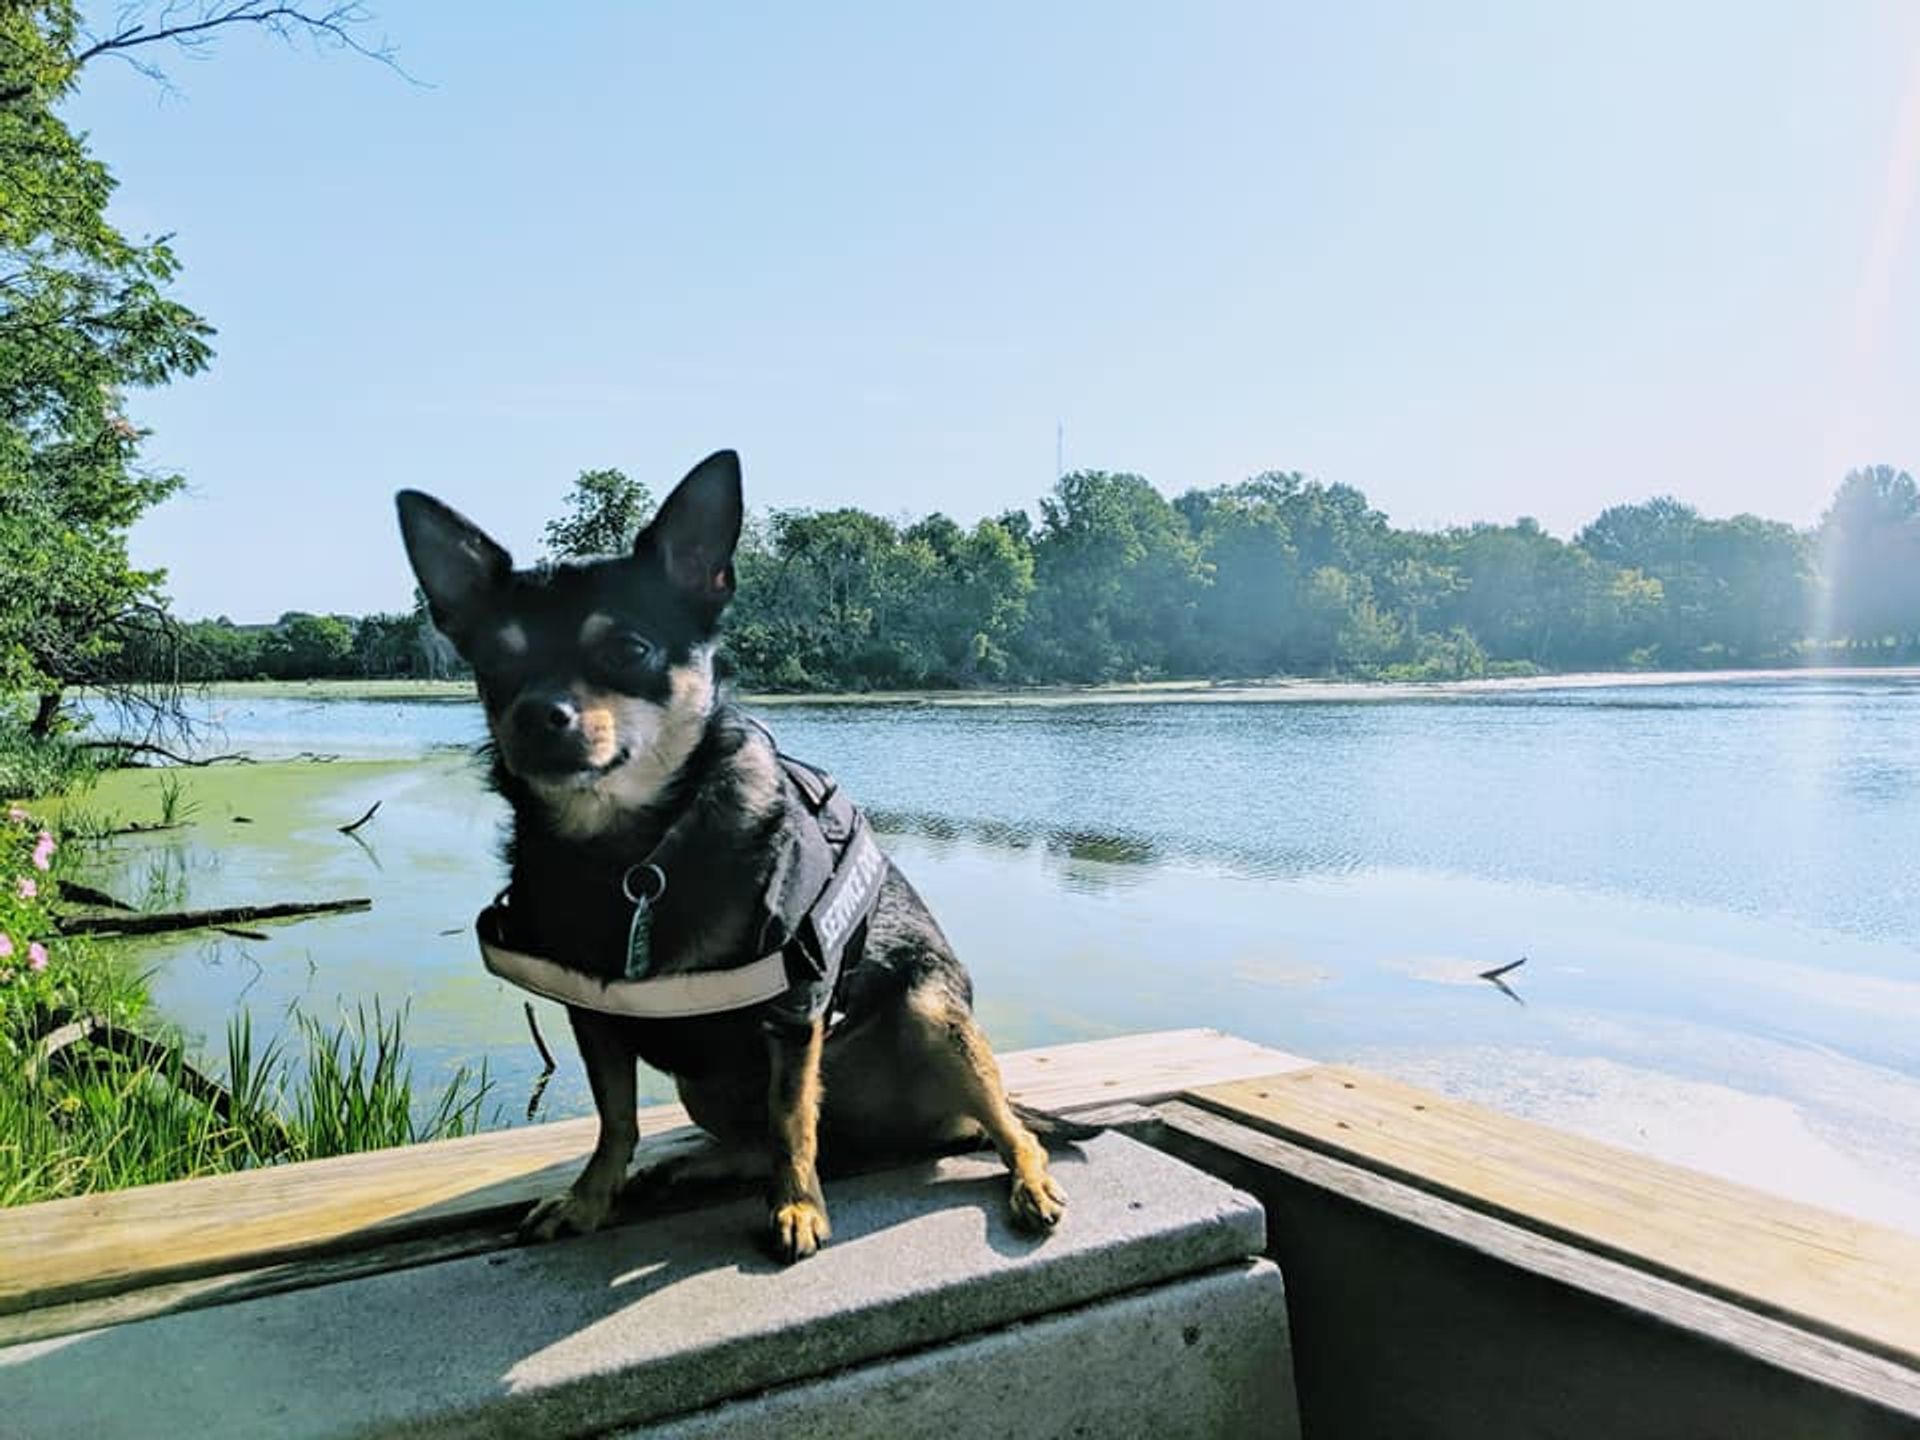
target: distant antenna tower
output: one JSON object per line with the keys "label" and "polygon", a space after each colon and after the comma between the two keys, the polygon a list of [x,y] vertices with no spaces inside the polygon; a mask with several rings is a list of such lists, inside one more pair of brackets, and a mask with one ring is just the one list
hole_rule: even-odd
{"label": "distant antenna tower", "polygon": [[1056,479],[1062,478],[1064,474],[1064,421],[1057,421],[1056,430]]}

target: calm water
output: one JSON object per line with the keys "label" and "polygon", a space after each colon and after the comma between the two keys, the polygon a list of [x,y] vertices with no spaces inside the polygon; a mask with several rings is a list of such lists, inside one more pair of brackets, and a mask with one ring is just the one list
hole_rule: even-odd
{"label": "calm water", "polygon": [[[1297,1053],[1348,1060],[1770,1187],[1920,1229],[1920,685],[1892,679],[1605,688],[1398,702],[781,710],[769,716],[786,749],[832,767],[871,809],[975,972],[989,1029],[1007,1046],[1149,1028],[1212,1024]],[[214,1034],[240,994],[262,1016],[296,1004],[319,1013],[370,995],[412,1002],[423,1071],[485,1056],[517,1113],[534,1065],[518,997],[482,973],[463,927],[496,886],[499,811],[460,752],[481,733],[475,706],[222,698],[212,704],[227,745],[260,753],[329,752],[343,762],[300,775],[201,772],[195,827],[118,853],[119,884],[189,892],[195,901],[365,892],[372,914],[281,929],[270,943],[196,939],[154,949],[161,1001],[189,1027]],[[571,1054],[547,1096],[547,1114],[589,1106]],[[332,830],[377,799],[385,803],[357,846]],[[1475,974],[1525,955],[1507,996]]]}

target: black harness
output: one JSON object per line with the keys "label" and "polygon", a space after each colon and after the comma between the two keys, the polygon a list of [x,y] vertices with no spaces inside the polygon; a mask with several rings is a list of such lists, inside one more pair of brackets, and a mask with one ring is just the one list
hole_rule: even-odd
{"label": "black harness", "polygon": [[763,1025],[804,1029],[823,1018],[830,1029],[841,1017],[840,997],[864,950],[867,925],[889,866],[865,816],[826,771],[775,751],[785,798],[783,821],[773,840],[777,861],[760,897],[755,953],[736,967],[651,976],[647,944],[652,907],[672,884],[682,822],[672,827],[646,859],[624,872],[622,892],[633,907],[626,974],[610,978],[510,947],[510,897],[505,891],[476,921],[477,938],[488,970],[515,984],[565,1004],[641,1018],[671,1018],[759,1008]]}

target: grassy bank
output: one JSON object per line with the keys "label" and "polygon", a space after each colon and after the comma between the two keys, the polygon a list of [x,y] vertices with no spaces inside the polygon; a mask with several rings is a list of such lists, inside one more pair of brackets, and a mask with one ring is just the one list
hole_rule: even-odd
{"label": "grassy bank", "polygon": [[[88,836],[106,825],[70,796],[59,819],[42,819],[41,807],[11,802],[0,816],[0,1204],[18,1204],[466,1133],[478,1127],[489,1086],[485,1074],[458,1073],[432,1098],[415,1095],[404,1036],[404,1014],[361,1008],[333,1026],[302,1014],[283,1038],[256,1046],[251,1018],[243,1009],[230,1018],[217,1062],[203,1060],[153,1012],[146,982],[115,944],[61,932],[62,880],[72,881]],[[156,798],[156,812],[174,802]]]}

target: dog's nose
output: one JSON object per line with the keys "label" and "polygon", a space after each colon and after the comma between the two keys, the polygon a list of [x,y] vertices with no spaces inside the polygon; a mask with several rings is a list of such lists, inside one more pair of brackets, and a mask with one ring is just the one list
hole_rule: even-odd
{"label": "dog's nose", "polygon": [[578,732],[580,725],[580,708],[566,692],[525,695],[514,708],[512,723],[517,733],[528,743],[542,743],[561,739]]}

